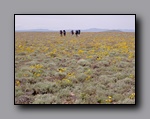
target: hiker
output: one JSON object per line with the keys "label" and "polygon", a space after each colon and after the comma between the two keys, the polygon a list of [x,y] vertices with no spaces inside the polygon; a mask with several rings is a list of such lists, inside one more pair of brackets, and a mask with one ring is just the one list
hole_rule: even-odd
{"label": "hiker", "polygon": [[79,29],[78,32],[79,36],[81,32]]}
{"label": "hiker", "polygon": [[62,30],[60,30],[60,34],[62,37],[62,32],[63,34]]}
{"label": "hiker", "polygon": [[66,36],[66,31],[64,29],[63,32],[64,36]]}
{"label": "hiker", "polygon": [[72,29],[71,34],[74,35],[74,31]]}
{"label": "hiker", "polygon": [[79,31],[77,29],[75,33],[76,35],[77,37],[79,33],[78,34]]}

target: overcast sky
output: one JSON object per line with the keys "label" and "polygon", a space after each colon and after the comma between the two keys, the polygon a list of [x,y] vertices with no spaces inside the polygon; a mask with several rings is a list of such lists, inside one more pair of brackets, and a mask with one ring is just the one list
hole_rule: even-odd
{"label": "overcast sky", "polygon": [[15,15],[15,30],[19,30],[34,29],[46,29],[53,30],[70,29],[87,29],[91,28],[110,29],[131,29],[135,30],[135,15]]}

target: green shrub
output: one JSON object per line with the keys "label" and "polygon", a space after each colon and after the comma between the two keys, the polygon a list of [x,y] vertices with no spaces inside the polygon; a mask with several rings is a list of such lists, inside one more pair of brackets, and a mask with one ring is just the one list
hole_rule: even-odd
{"label": "green shrub", "polygon": [[81,73],[76,76],[76,77],[79,82],[84,82],[88,76],[88,75],[84,73]]}
{"label": "green shrub", "polygon": [[119,61],[121,62],[116,63],[116,66],[122,68],[128,67],[129,65],[129,63],[123,61]]}
{"label": "green shrub", "polygon": [[23,56],[27,54],[24,52],[20,52],[22,53],[19,53],[17,54]]}
{"label": "green shrub", "polygon": [[84,71],[84,67],[80,66],[79,65],[76,69],[77,73],[84,73],[85,69]]}
{"label": "green shrub", "polygon": [[117,93],[114,93],[113,97],[114,101],[115,102],[121,101],[120,102],[125,99],[125,96],[121,94]]}
{"label": "green shrub", "polygon": [[21,86],[15,86],[15,97],[18,97],[24,94],[24,92],[22,90]]}
{"label": "green shrub", "polygon": [[133,100],[129,98],[125,98],[125,99],[121,101],[120,99],[117,103],[118,104],[135,104],[135,99]]}
{"label": "green shrub", "polygon": [[62,100],[64,100],[68,97],[70,96],[71,91],[69,87],[67,87],[62,89],[57,93],[57,97]]}
{"label": "green shrub", "polygon": [[64,88],[68,86],[72,86],[73,84],[71,80],[67,79],[63,79],[60,84],[62,88],[63,87]]}
{"label": "green shrub", "polygon": [[57,79],[61,80],[66,77],[67,73],[63,72],[55,72],[55,74],[54,74],[56,78],[59,78]]}
{"label": "green shrub", "polygon": [[131,90],[131,86],[126,84],[125,83],[123,80],[119,80],[119,82],[118,80],[116,84],[115,82],[115,86],[114,91],[120,94],[123,94]]}
{"label": "green shrub", "polygon": [[36,91],[37,94],[52,93],[57,93],[55,92],[59,91],[59,88],[55,82],[52,82],[47,81],[43,82],[39,82],[33,85],[32,88],[32,89]]}
{"label": "green shrub", "polygon": [[110,78],[106,75],[102,75],[98,77],[100,78],[97,80],[99,80],[101,84],[106,85],[110,82]]}
{"label": "green shrub", "polygon": [[34,100],[32,104],[56,104],[57,99],[58,101],[57,97],[51,94],[44,94],[42,95],[36,95]]}
{"label": "green shrub", "polygon": [[99,62],[99,66],[103,66],[108,67],[110,64],[110,62],[106,60],[105,61],[101,61]]}
{"label": "green shrub", "polygon": [[15,98],[15,104],[31,104],[33,99],[29,96],[25,95],[21,95],[21,96]]}
{"label": "green shrub", "polygon": [[89,66],[90,64],[87,60],[83,59],[81,59],[76,63],[82,66]]}
{"label": "green shrub", "polygon": [[126,77],[128,78],[123,79],[123,80],[125,83],[126,84],[135,86],[135,81],[133,79]]}
{"label": "green shrub", "polygon": [[129,76],[125,73],[123,72],[118,72],[114,74],[111,76],[117,78],[117,80],[121,80]]}

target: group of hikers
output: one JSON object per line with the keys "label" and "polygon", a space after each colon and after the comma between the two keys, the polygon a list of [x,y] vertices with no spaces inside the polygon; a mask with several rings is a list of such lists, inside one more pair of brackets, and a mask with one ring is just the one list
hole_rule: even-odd
{"label": "group of hikers", "polygon": [[63,33],[65,37],[66,35],[66,31],[64,30],[60,30],[60,34],[62,37]]}
{"label": "group of hikers", "polygon": [[[74,35],[75,34],[76,36],[80,35],[81,31],[80,30],[76,30],[75,32],[72,30],[71,29],[71,34]],[[63,35],[66,36],[66,31],[64,30],[60,30],[60,35],[63,36]]]}

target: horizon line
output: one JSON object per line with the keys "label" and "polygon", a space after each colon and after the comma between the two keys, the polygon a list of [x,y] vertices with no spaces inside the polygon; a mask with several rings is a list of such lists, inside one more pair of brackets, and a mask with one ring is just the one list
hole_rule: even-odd
{"label": "horizon line", "polygon": [[[92,29],[105,30],[136,30],[134,29],[126,29],[128,28],[122,29],[117,28],[119,29],[117,29],[113,28],[115,29],[111,28],[113,29],[109,28],[88,28],[82,29],[78,28],[81,30],[88,30]],[[54,31],[63,30],[61,29],[56,29],[52,30],[54,29],[42,28],[30,28],[28,29],[14,29],[17,30],[49,30]],[[74,30],[76,29],[67,28],[68,29],[62,29],[65,30]],[[78,30],[77,28],[76,31],[77,30]]]}

